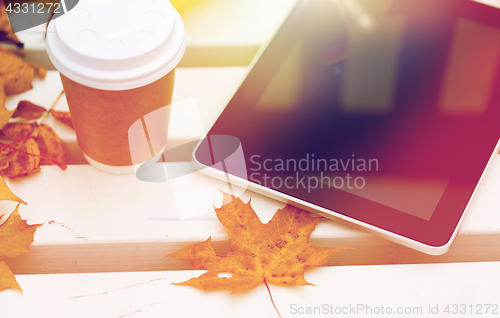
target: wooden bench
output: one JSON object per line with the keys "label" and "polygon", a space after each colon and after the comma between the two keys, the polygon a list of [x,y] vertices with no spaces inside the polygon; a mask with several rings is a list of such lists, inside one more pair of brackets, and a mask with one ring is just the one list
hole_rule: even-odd
{"label": "wooden bench", "polygon": [[[230,296],[228,291],[204,293],[189,287],[179,287],[171,284],[199,275],[203,271],[192,271],[187,263],[164,256],[186,245],[212,237],[214,248],[222,253],[229,247],[226,232],[215,217],[212,204],[219,205],[222,197],[219,191],[226,184],[195,171],[189,161],[191,155],[189,149],[170,159],[169,166],[191,174],[183,181],[199,199],[196,208],[199,216],[182,221],[173,211],[172,201],[167,198],[166,184],[141,182],[133,176],[115,176],[102,173],[85,163],[71,129],[49,118],[47,123],[59,133],[68,151],[69,166],[66,172],[52,166],[44,166],[41,172],[28,178],[16,180],[6,180],[11,190],[29,204],[20,208],[20,215],[30,223],[45,223],[37,232],[32,248],[35,252],[7,261],[24,291],[24,297],[12,289],[0,293],[0,317],[189,317],[193,316],[216,317],[272,317],[276,315],[263,285],[250,292]],[[478,304],[499,304],[500,262],[500,159],[497,155],[486,175],[454,244],[449,252],[441,256],[426,255],[333,220],[322,221],[311,236],[311,244],[318,246],[346,246],[355,248],[337,254],[328,261],[327,266],[307,271],[306,279],[317,286],[290,288],[271,286],[274,300],[284,317],[300,316],[301,310],[327,305],[334,309],[362,305],[377,307],[405,308],[422,307],[424,317],[437,305],[441,316],[446,305],[463,304],[475,314]],[[226,0],[214,0],[184,15],[189,40],[186,55],[176,73],[174,100],[175,124],[171,126],[171,146],[185,143],[201,137],[200,131],[189,129],[195,114],[184,103],[197,103],[203,122],[209,125],[226,104],[245,76],[251,59],[274,31],[290,8],[285,0]],[[36,80],[31,91],[9,98],[7,107],[14,107],[23,98],[48,108],[62,89],[57,71],[50,71],[45,81]],[[25,31],[20,38],[26,42],[27,58],[51,67],[44,50],[42,27]],[[252,196],[252,204],[262,221],[268,221],[282,203],[251,192],[243,195],[245,202]],[[67,110],[66,101],[62,98],[55,109]]]}

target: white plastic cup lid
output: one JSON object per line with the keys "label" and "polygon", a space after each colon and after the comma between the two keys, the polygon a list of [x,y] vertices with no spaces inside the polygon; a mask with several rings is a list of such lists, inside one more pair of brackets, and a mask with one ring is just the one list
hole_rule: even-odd
{"label": "white plastic cup lid", "polygon": [[186,35],[181,17],[168,0],[145,1],[141,0],[81,0],[71,11],[55,20],[50,22],[47,34],[46,45],[47,52],[54,66],[66,77],[85,86],[105,90],[125,90],[140,87],[154,82],[174,69],[181,59],[186,49]]}

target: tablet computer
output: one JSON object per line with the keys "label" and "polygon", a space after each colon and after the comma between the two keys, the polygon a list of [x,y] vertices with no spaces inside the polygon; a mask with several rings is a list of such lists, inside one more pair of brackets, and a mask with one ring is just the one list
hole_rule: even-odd
{"label": "tablet computer", "polygon": [[[391,240],[429,254],[442,254],[448,250],[458,231],[461,220],[491,159],[499,150],[500,118],[500,9],[470,0],[423,1],[419,0],[298,0],[293,10],[270,42],[262,49],[241,86],[208,133],[193,152],[195,165],[203,171],[220,178],[230,177],[233,182],[247,184],[250,189],[328,217],[343,219],[377,233]],[[223,161],[238,148],[242,151],[240,166],[228,169]]]}

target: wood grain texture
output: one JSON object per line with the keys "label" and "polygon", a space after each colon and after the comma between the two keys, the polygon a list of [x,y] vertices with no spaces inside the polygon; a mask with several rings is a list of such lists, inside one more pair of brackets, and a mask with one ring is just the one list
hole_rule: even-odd
{"label": "wood grain texture", "polygon": [[[36,246],[31,249],[37,253],[26,254],[14,259],[10,259],[5,261],[16,275],[23,274],[85,273],[181,270],[191,270],[192,266],[184,261],[163,257],[197,241],[188,242],[170,242],[94,244]],[[437,256],[428,255],[377,237],[372,237],[368,240],[351,238],[330,240],[324,239],[311,239],[311,245],[321,247],[348,246],[354,249],[340,252],[329,259],[324,265],[331,266],[411,264],[485,262],[500,261],[500,235],[477,236],[470,237],[458,237],[456,241],[449,252],[443,255]],[[229,241],[211,241],[217,255],[225,255],[229,248]]]}
{"label": "wood grain texture", "polygon": [[[19,208],[21,215],[31,223],[46,223],[37,231],[32,248],[36,252],[8,261],[12,269],[17,274],[163,270],[174,269],[190,269],[189,264],[162,257],[189,244],[206,240],[211,235],[217,253],[224,254],[228,247],[227,233],[214,216],[213,205],[219,206],[223,198],[218,189],[224,189],[225,183],[200,173],[195,173],[191,163],[167,163],[170,168],[190,174],[188,179],[181,179],[192,192],[184,194],[186,201],[196,197],[195,206],[201,215],[181,221],[172,208],[172,197],[168,195],[167,183],[143,183],[132,176],[115,176],[102,173],[87,165],[73,165],[63,172],[54,167],[46,167],[38,174],[26,179],[7,181],[11,190],[25,200],[29,206]],[[500,188],[500,157],[496,157],[473,201],[455,242],[448,253],[440,256],[427,255],[385,240],[362,230],[331,220],[321,222],[311,236],[311,243],[316,246],[325,247],[341,246],[355,248],[335,254],[326,264],[331,265],[401,264],[500,261],[500,216],[497,212],[500,200],[497,194]],[[268,222],[277,209],[285,204],[248,191],[242,197],[245,202],[252,196],[252,205],[262,222]],[[50,189],[46,191],[33,191],[42,188]]]}

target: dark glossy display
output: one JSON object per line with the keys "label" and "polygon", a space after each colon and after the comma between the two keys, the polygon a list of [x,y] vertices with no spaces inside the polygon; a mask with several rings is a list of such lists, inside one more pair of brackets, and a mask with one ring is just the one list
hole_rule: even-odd
{"label": "dark glossy display", "polygon": [[[239,175],[253,182],[349,217],[432,246],[440,246],[448,242],[492,154],[500,136],[500,9],[468,0],[335,1],[331,0],[304,0],[299,3],[261,57],[208,135],[229,135],[239,138],[245,156],[247,173]],[[197,159],[208,167],[214,163],[197,154]]]}

